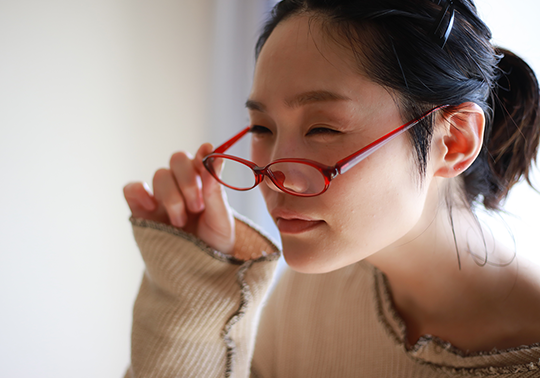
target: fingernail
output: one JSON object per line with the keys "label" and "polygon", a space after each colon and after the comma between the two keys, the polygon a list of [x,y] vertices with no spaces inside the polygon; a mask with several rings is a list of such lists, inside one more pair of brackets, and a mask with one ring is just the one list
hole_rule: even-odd
{"label": "fingernail", "polygon": [[153,195],[150,188],[146,182],[143,182],[143,187],[148,194],[148,196],[144,196],[144,197],[141,204],[147,211],[151,211],[155,210],[156,205],[155,202],[149,197]]}

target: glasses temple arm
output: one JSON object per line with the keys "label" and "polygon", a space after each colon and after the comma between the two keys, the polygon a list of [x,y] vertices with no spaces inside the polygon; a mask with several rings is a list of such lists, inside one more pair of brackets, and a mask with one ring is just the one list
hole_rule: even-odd
{"label": "glasses temple arm", "polygon": [[432,113],[440,109],[448,107],[448,105],[441,105],[431,110],[424,114],[419,118],[411,121],[401,126],[368,145],[359,151],[350,156],[347,157],[338,162],[335,166],[339,174],[343,174],[371,154],[398,136],[410,129]]}
{"label": "glasses temple arm", "polygon": [[353,156],[347,157],[345,162],[341,161],[336,164],[336,167],[340,174],[344,173],[353,167],[368,156],[380,148],[418,123],[420,121],[416,121],[416,122],[409,124],[404,125],[394,130],[388,134],[377,140],[373,142],[359,151]]}
{"label": "glasses temple arm", "polygon": [[227,150],[246,134],[250,131],[251,127],[249,126],[248,126],[240,132],[224,143],[216,148],[213,152],[214,153],[223,153]]}

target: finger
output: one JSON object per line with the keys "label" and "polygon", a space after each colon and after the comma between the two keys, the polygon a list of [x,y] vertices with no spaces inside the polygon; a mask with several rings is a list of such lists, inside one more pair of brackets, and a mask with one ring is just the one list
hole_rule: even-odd
{"label": "finger", "polygon": [[153,181],[154,195],[157,201],[165,210],[169,218],[170,223],[174,226],[181,228],[187,224],[188,218],[185,205],[184,200],[176,184],[176,182],[171,171],[167,169],[160,169],[155,173]]}
{"label": "finger", "polygon": [[193,158],[189,153],[183,152],[173,154],[170,160],[170,164],[171,170],[189,211],[193,213],[197,213],[204,210],[204,202],[202,192],[202,184],[200,176],[198,172],[194,167]]}
{"label": "finger", "polygon": [[[169,219],[164,209],[157,202],[146,183],[130,183],[124,187],[124,192],[126,199],[134,217],[165,223],[169,223]],[[148,197],[150,198],[150,202],[148,202]]]}
{"label": "finger", "polygon": [[[204,166],[202,162],[203,158],[212,152],[213,148],[210,143],[206,143],[201,145],[195,156],[193,160],[193,164],[196,170],[199,174],[203,183],[203,196],[208,193],[216,193],[221,191],[221,186],[217,180],[212,177],[212,176]],[[221,167],[215,166],[215,172],[219,174]]]}
{"label": "finger", "polygon": [[200,238],[204,240],[212,247],[225,253],[233,253],[235,238],[235,233],[234,220],[231,209],[228,204],[224,187],[207,171],[202,162],[202,158],[212,152],[212,146],[209,144],[204,144],[199,149],[193,162],[201,177],[202,185],[203,198],[205,202],[205,210],[202,214],[199,223],[198,233]]}
{"label": "finger", "polygon": [[212,152],[212,144],[206,143],[201,146],[197,152],[194,161],[194,165],[200,175],[202,183],[202,191],[205,204],[207,218],[224,219],[224,217],[230,218],[232,217],[230,208],[228,204],[223,186],[207,171],[202,162],[202,159],[207,155]]}
{"label": "finger", "polygon": [[157,205],[150,191],[150,189],[146,183],[136,182],[132,183],[129,183],[123,188],[124,196],[132,213],[133,217],[143,217],[149,213],[153,212],[156,209]]}

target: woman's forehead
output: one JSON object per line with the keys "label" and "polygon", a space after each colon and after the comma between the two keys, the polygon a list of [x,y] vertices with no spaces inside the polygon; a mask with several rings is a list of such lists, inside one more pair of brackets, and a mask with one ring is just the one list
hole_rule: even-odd
{"label": "woman's forehead", "polygon": [[282,99],[292,98],[302,93],[321,92],[326,92],[334,94],[338,97],[347,98],[354,100],[364,97],[371,97],[388,99],[388,92],[381,86],[373,82],[359,72],[358,66],[350,50],[336,43],[324,34],[326,30],[317,19],[304,14],[291,17],[278,24],[264,45],[259,56],[256,66],[253,86],[250,100],[261,102],[267,97],[278,97]]}
{"label": "woman's forehead", "polygon": [[257,64],[268,61],[275,62],[279,60],[282,63],[303,60],[306,64],[323,66],[327,69],[334,70],[357,72],[358,68],[351,50],[339,44],[332,38],[327,33],[328,28],[322,26],[322,21],[315,17],[305,14],[301,14],[289,18],[279,23],[270,35],[263,47],[259,56]]}

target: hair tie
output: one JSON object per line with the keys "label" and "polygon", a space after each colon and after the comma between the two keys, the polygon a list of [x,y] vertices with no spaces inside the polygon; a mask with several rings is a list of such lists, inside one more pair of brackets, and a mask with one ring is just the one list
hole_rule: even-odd
{"label": "hair tie", "polygon": [[451,33],[453,27],[455,14],[455,5],[453,0],[438,0],[437,4],[445,3],[435,23],[435,26],[432,37],[434,42],[443,49]]}

